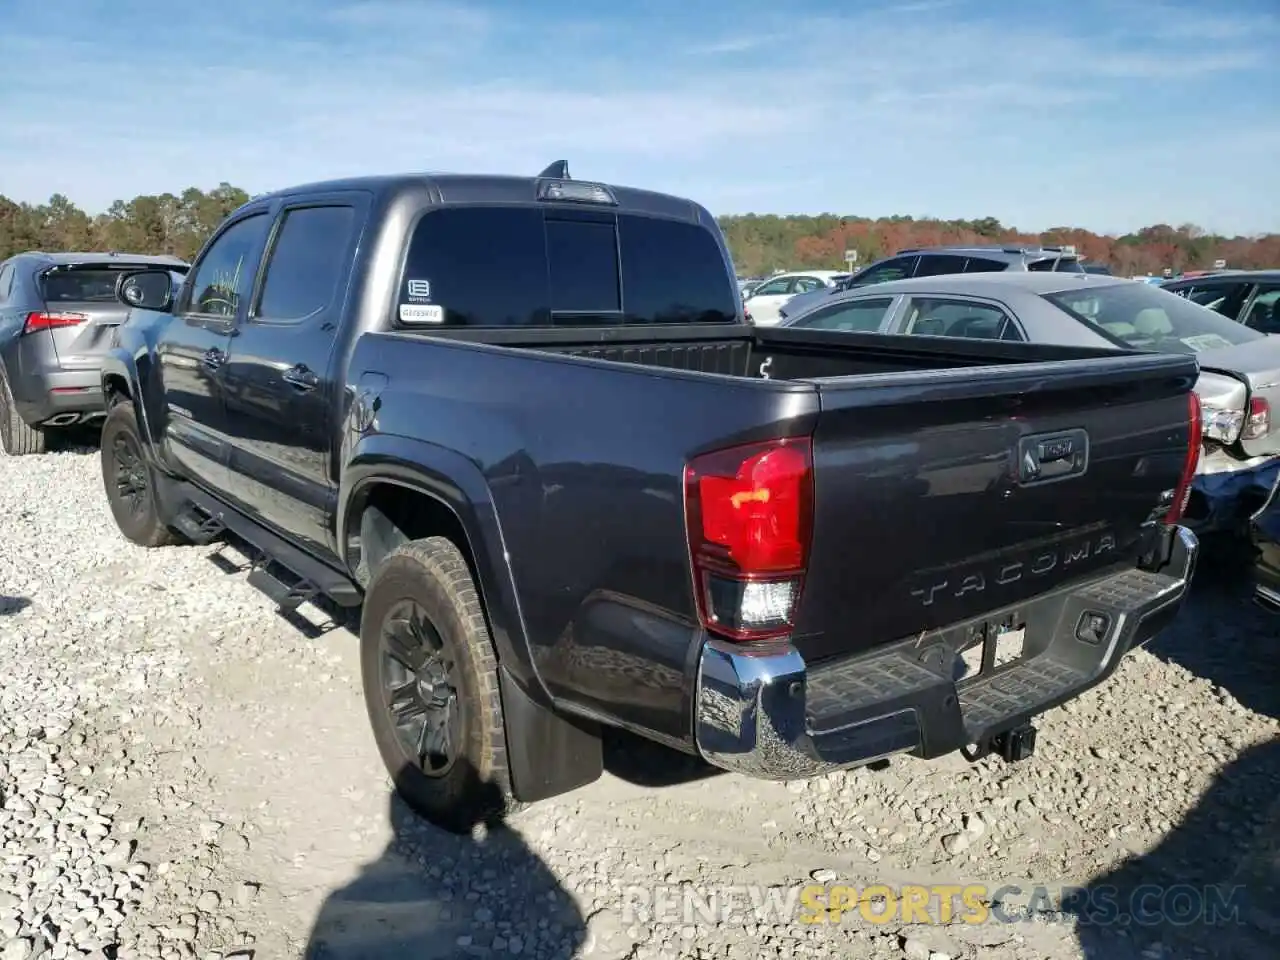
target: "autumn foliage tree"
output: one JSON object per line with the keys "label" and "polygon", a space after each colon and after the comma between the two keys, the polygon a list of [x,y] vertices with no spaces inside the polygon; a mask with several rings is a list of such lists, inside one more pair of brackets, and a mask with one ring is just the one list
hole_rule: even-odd
{"label": "autumn foliage tree", "polygon": [[[744,215],[719,218],[739,274],[758,275],[778,269],[843,268],[845,250],[855,250],[862,265],[906,248],[950,244],[1071,244],[1088,260],[1109,265],[1116,274],[1131,275],[1210,268],[1220,258],[1233,268],[1280,267],[1280,234],[1228,237],[1209,234],[1191,223],[1175,227],[1160,223],[1120,237],[1100,235],[1078,227],[1060,226],[1037,234],[1007,227],[995,218],[944,221],[903,216],[876,219],[830,214],[815,216]],[[113,250],[124,252],[176,255],[190,261],[225,216],[250,198],[245,191],[225,182],[208,192],[192,187],[179,194],[144,195],[114,202],[106,212],[90,216],[60,193],[39,205],[16,203],[0,195],[0,260],[23,250]]]}
{"label": "autumn foliage tree", "polygon": [[858,264],[866,264],[906,248],[943,245],[1040,244],[1073,245],[1082,258],[1109,266],[1118,275],[1158,274],[1167,267],[1177,274],[1188,269],[1211,269],[1215,261],[1223,258],[1231,268],[1250,269],[1280,267],[1280,233],[1253,237],[1227,237],[1208,234],[1191,223],[1178,226],[1156,225],[1119,237],[1096,234],[1083,228],[1062,226],[1039,233],[1028,233],[1006,226],[993,218],[946,221],[900,217],[875,219],[831,215],[809,216],[746,215],[719,218],[740,275],[761,275],[777,269],[843,268],[845,250],[858,251]]}

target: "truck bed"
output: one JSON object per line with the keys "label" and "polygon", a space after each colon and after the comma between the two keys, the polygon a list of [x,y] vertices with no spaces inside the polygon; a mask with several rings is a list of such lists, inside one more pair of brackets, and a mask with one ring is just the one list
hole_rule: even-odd
{"label": "truck bed", "polygon": [[644,366],[741,377],[762,377],[761,364],[771,360],[762,372],[770,379],[794,380],[995,364],[1026,363],[1116,356],[1117,350],[975,340],[933,340],[919,337],[777,328],[706,326],[673,327],[668,329],[622,327],[524,330],[449,330],[433,335],[443,339],[472,342]]}
{"label": "truck bed", "polygon": [[[784,437],[808,438],[812,446],[813,535],[791,643],[811,665],[835,661],[1006,610],[1053,590],[1132,567],[1143,552],[1148,522],[1165,514],[1185,466],[1189,437],[1188,398],[1197,369],[1193,357],[1099,349],[757,328],[482,330],[360,336],[348,364],[353,387],[366,373],[384,385],[378,432],[464,453],[491,494],[528,644],[541,679],[556,702],[678,741],[688,739],[689,694],[699,637],[685,508],[685,467],[706,452]],[[1027,445],[1065,437],[1081,442],[1087,466],[1060,478],[1021,479],[1020,464]]]}

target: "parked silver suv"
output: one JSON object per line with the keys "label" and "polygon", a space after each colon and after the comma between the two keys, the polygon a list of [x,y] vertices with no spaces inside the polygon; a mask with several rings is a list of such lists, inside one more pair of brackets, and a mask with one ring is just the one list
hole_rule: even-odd
{"label": "parked silver suv", "polygon": [[0,446],[7,455],[43,453],[50,430],[68,427],[105,414],[100,381],[100,361],[111,343],[113,328],[124,322],[129,312],[115,297],[115,281],[122,271],[160,265],[184,275],[189,265],[177,258],[113,253],[58,253],[22,252],[0,263]]}
{"label": "parked silver suv", "polygon": [[782,305],[778,313],[784,319],[808,309],[826,296],[844,290],[876,283],[920,277],[966,273],[1013,271],[1048,271],[1082,273],[1086,271],[1073,246],[946,246],[904,249],[892,256],[872,263],[833,288],[797,295]]}

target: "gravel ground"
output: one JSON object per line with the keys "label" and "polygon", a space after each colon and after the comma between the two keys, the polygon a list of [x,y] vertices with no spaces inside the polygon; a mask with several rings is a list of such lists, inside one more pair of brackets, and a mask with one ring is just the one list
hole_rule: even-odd
{"label": "gravel ground", "polygon": [[[506,829],[459,839],[432,830],[393,801],[366,726],[352,635],[340,626],[312,639],[278,617],[213,548],[137,549],[118,536],[104,503],[96,452],[72,449],[39,457],[0,460],[0,960],[52,957],[224,958],[501,956],[646,958],[687,957],[1135,958],[1278,955],[1280,877],[1280,669],[1273,651],[1280,624],[1245,602],[1229,552],[1205,558],[1195,595],[1177,624],[1149,650],[1135,652],[1110,684],[1043,718],[1037,755],[1023,764],[895,761],[885,770],[842,773],[806,783],[773,784],[714,774],[697,763],[621,737],[608,743],[609,772],[598,784],[517,814]],[[814,883],[1018,886],[1000,897],[1011,913],[1041,885],[1057,896],[1063,885],[1124,892],[1146,884],[1228,884],[1242,890],[1233,920],[1127,924],[1084,922],[1078,905],[1017,922],[926,924],[901,912],[869,921],[853,911],[840,923],[805,924],[785,896]],[[743,910],[725,913],[730,894]]]}

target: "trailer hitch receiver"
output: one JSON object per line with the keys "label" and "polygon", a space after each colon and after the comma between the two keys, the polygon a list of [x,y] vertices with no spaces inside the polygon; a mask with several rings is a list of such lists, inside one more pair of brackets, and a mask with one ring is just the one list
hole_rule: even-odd
{"label": "trailer hitch receiver", "polygon": [[984,742],[968,747],[964,747],[961,751],[964,757],[972,763],[984,758],[993,752],[1007,762],[1013,763],[1027,759],[1034,753],[1036,738],[1036,728],[1030,723],[1025,723],[1019,726],[993,735]]}

